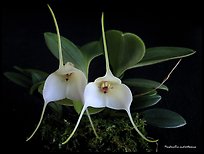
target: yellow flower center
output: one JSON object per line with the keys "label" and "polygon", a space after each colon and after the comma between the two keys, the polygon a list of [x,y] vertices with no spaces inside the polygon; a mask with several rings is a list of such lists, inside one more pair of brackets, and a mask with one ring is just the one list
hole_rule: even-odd
{"label": "yellow flower center", "polygon": [[104,94],[108,93],[109,89],[112,89],[113,88],[110,83],[111,82],[106,81],[102,81],[101,86],[100,84],[100,89]]}

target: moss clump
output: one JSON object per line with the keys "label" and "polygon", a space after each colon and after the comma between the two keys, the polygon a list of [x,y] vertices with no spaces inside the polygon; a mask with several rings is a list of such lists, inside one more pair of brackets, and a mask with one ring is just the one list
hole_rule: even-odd
{"label": "moss clump", "polygon": [[[43,143],[42,146],[42,151],[63,152],[124,152],[150,152],[153,150],[149,144],[140,137],[134,129],[129,120],[126,114],[121,111],[114,111],[109,109],[105,109],[105,110],[99,113],[100,114],[91,115],[94,125],[98,134],[101,138],[96,138],[94,134],[91,126],[87,117],[84,115],[78,128],[75,134],[67,144],[61,145],[62,141],[66,140],[72,131],[75,125],[78,118],[77,113],[68,115],[66,119],[60,115],[60,117],[55,114],[48,114],[44,119],[41,128],[41,139]],[[139,118],[138,114],[133,114],[134,121],[142,133],[146,135],[144,127],[144,121]]]}

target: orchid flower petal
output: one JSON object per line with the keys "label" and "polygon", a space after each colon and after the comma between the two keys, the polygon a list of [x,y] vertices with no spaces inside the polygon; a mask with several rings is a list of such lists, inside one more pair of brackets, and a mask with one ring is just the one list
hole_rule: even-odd
{"label": "orchid flower petal", "polygon": [[113,84],[113,89],[110,89],[109,93],[107,93],[106,104],[107,107],[110,108],[118,110],[126,110],[130,107],[133,97],[132,99],[132,94],[129,88],[124,84]]}
{"label": "orchid flower petal", "polygon": [[[35,134],[39,127],[43,118],[43,117],[45,110],[46,107],[49,102],[54,101],[60,100],[66,98],[74,100],[81,100],[83,103],[83,94],[87,81],[87,80],[83,72],[73,67],[73,65],[69,63],[65,64],[67,65],[62,66],[56,71],[48,76],[45,82],[43,90],[44,105],[39,122],[31,136],[30,136],[26,141],[30,140],[34,134]],[[89,119],[93,127],[92,121],[91,120],[89,116]],[[95,135],[96,134],[95,132],[95,128],[94,131]],[[88,111],[87,112],[89,115]]]}
{"label": "orchid flower petal", "polygon": [[[30,140],[35,133],[39,127],[43,117],[44,111],[46,106],[49,102],[54,101],[60,100],[66,98],[73,100],[81,100],[83,103],[83,95],[87,80],[83,72],[73,67],[74,66],[70,63],[68,63],[63,66],[59,66],[61,67],[56,71],[48,76],[48,77],[45,82],[44,89],[43,89],[44,107],[41,116],[40,120],[36,128],[32,134],[27,140],[27,141]],[[86,111],[89,118],[89,120],[96,136],[97,137],[99,136],[97,135],[91,119],[89,114],[88,110]],[[77,128],[80,121],[80,119],[76,127]],[[73,136],[73,134],[70,135]],[[75,129],[74,132],[76,131]]]}
{"label": "orchid flower petal", "polygon": [[140,136],[145,140],[149,142],[156,142],[159,140],[151,140],[145,137],[139,130],[136,125],[135,125],[130,112],[130,108],[132,101],[133,97],[131,92],[129,88],[124,84],[119,84],[116,82],[114,83],[112,79],[111,81],[105,80],[108,78],[104,77],[101,77],[107,82],[113,83],[107,93],[103,93],[100,89],[100,83],[96,82],[89,83],[86,87],[84,93],[84,98],[86,107],[87,106],[96,107],[94,108],[106,107],[117,110],[126,110],[126,111],[133,126]]}
{"label": "orchid flower petal", "polygon": [[56,72],[53,73],[49,75],[45,82],[43,90],[43,97],[45,101],[45,103],[48,103],[52,101],[55,101],[63,99],[66,97],[66,81],[63,76],[56,71]]}
{"label": "orchid flower petal", "polygon": [[66,96],[68,99],[75,100],[81,100],[83,103],[83,95],[85,87],[87,83],[87,80],[83,72],[79,70],[75,69],[75,70],[70,77],[68,82],[66,92]]}
{"label": "orchid flower petal", "polygon": [[93,82],[92,82],[88,84],[87,85],[84,92],[84,101],[86,106],[90,106],[96,108],[101,108],[106,106],[106,97],[101,92],[97,84]]}
{"label": "orchid flower petal", "polygon": [[63,99],[66,97],[66,83],[64,79],[63,80],[63,76],[56,71],[48,76],[46,80],[44,85],[43,92],[44,104],[40,119],[35,129],[31,135],[26,141],[29,141],[34,135],[38,129],[42,121],[44,115],[45,109],[48,103],[52,101],[55,101]]}
{"label": "orchid flower petal", "polygon": [[48,103],[52,101],[55,101],[60,100],[66,98],[74,100],[80,100],[84,97],[82,97],[85,86],[86,86],[87,80],[83,72],[73,67],[74,66],[70,63],[68,63],[63,66],[62,66],[56,71],[48,76],[48,78],[46,79],[43,91],[43,97],[46,103]]}
{"label": "orchid flower petal", "polygon": [[119,110],[124,109],[124,110],[128,109],[132,101],[132,95],[130,90],[126,85],[122,84],[113,84],[113,89],[110,89],[109,92],[104,94],[100,89],[97,83],[93,82],[87,85],[84,92],[84,100],[86,105],[89,106],[97,108],[108,107],[110,108]]}
{"label": "orchid flower petal", "polygon": [[35,129],[31,135],[26,141],[29,141],[34,135],[38,129],[42,121],[44,115],[45,109],[48,103],[52,101],[55,101],[63,99],[66,97],[66,83],[63,78],[63,76],[56,71],[48,76],[46,80],[44,85],[43,92],[44,104],[40,119]]}

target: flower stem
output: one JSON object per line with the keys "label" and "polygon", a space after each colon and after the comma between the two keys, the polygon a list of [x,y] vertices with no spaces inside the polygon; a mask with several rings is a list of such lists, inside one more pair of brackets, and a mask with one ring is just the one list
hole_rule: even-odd
{"label": "flower stem", "polygon": [[161,84],[158,85],[158,86],[151,90],[140,94],[135,95],[134,97],[137,97],[145,95],[150,93],[160,88],[170,77],[170,76],[176,68],[182,59],[179,59],[179,60],[173,68],[161,83]]}
{"label": "flower stem", "polygon": [[52,15],[55,25],[58,39],[58,43],[59,57],[59,68],[61,65],[62,67],[64,63],[63,62],[63,57],[62,53],[61,40],[59,30],[56,18],[50,6],[47,4],[48,7]]}
{"label": "flower stem", "polygon": [[30,137],[25,140],[28,141],[34,136],[34,135],[38,129],[42,121],[45,110],[45,109],[47,105],[47,103],[44,103],[43,108],[40,119],[38,123],[38,124],[33,132],[30,136]]}

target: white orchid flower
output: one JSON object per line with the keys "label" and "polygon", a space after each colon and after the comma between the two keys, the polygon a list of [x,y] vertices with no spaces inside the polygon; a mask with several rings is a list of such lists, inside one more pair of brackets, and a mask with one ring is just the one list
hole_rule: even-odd
{"label": "white orchid flower", "polygon": [[84,94],[84,105],[76,125],[73,131],[69,137],[68,136],[67,140],[62,143],[63,144],[67,143],[74,134],[79,124],[83,114],[87,107],[101,108],[106,107],[117,110],[124,110],[126,111],[133,126],[140,136],[144,139],[149,142],[156,142],[159,140],[151,140],[145,137],[139,130],[135,124],[133,120],[130,112],[130,108],[133,98],[131,91],[126,85],[121,83],[121,80],[113,75],[109,67],[108,53],[107,50],[105,34],[104,27],[104,17],[102,12],[101,24],[102,22],[102,34],[104,47],[106,64],[106,73],[104,77],[100,77],[98,78],[93,82],[88,83],[85,89]]}
{"label": "white orchid flower", "polygon": [[[58,37],[59,58],[59,69],[49,75],[46,80],[44,86],[43,90],[43,94],[44,104],[39,123],[34,131],[31,135],[26,141],[30,140],[38,129],[42,121],[45,110],[46,107],[49,102],[61,100],[65,98],[67,98],[71,100],[79,101],[83,102],[83,95],[85,87],[87,83],[87,79],[83,72],[80,70],[74,67],[73,63],[67,62],[64,66],[63,61],[63,59],[61,46],[61,42],[60,35],[56,19],[54,14],[52,10],[48,4],[48,8],[49,8],[54,20]],[[98,137],[93,126],[93,124],[88,111],[86,109],[88,117],[90,121],[95,134]]]}
{"label": "white orchid flower", "polygon": [[43,97],[45,101],[45,103],[50,103],[48,102],[60,100],[66,98],[79,101],[83,100],[83,95],[85,87],[87,83],[87,81],[86,77],[82,71],[78,69],[75,68],[72,63],[69,62],[64,65],[60,66],[59,65],[59,69],[53,73],[48,76],[45,82],[43,90]]}

